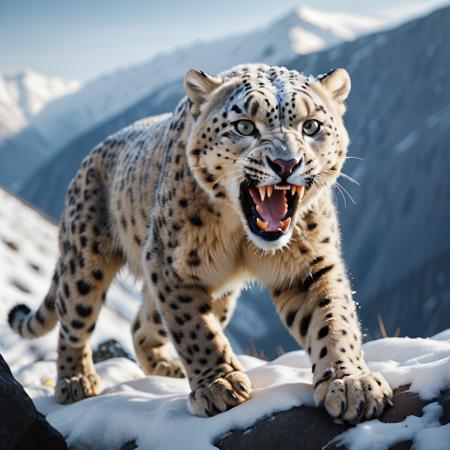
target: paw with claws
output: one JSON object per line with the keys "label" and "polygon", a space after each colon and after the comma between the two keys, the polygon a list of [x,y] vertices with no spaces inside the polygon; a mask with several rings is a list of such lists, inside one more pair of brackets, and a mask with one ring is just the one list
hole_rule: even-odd
{"label": "paw with claws", "polygon": [[347,376],[343,378],[337,378],[333,369],[328,369],[323,375],[321,379],[316,383],[314,393],[314,398],[317,405],[323,405],[329,414],[333,417],[352,424],[357,423],[363,420],[369,420],[380,416],[386,405],[392,406],[392,391],[389,385],[381,374],[377,373],[360,373]]}
{"label": "paw with claws", "polygon": [[70,404],[86,398],[92,397],[98,395],[101,391],[101,385],[99,377],[94,373],[89,373],[87,374],[81,374],[59,379],[56,385],[55,394],[57,401],[62,404]]}
{"label": "paw with claws", "polygon": [[251,384],[247,375],[242,372],[234,371],[217,378],[206,386],[200,386],[191,392],[188,401],[189,407],[192,413],[198,416],[209,417],[234,407],[248,400],[251,392]]}

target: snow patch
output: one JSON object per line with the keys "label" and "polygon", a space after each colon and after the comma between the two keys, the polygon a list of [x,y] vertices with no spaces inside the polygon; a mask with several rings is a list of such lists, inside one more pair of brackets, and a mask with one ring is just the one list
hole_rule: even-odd
{"label": "snow patch", "polygon": [[[396,443],[411,440],[415,441],[416,435],[420,436],[419,440],[413,448],[415,449],[422,448],[428,450],[432,449],[443,448],[443,444],[448,445],[449,433],[445,437],[446,430],[450,430],[448,426],[441,426],[439,419],[442,412],[441,406],[437,403],[431,403],[423,408],[423,414],[421,417],[413,416],[408,416],[404,421],[397,423],[383,423],[378,420],[374,420],[361,424],[354,428],[352,428],[333,439],[325,448],[326,449],[328,445],[333,444],[354,450],[386,450]],[[438,429],[444,438],[437,448],[433,443],[436,437],[433,431],[432,435],[432,439],[427,442],[426,447],[422,446],[424,439],[427,435],[422,433]]]}

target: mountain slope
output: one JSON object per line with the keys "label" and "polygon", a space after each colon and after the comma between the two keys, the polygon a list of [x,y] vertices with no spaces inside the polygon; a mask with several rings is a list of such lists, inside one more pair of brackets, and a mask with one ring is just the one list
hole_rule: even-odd
{"label": "mountain slope", "polygon": [[[449,134],[449,69],[450,8],[446,8],[392,30],[367,36],[323,52],[299,57],[285,63],[290,67],[309,73],[323,73],[334,67],[346,67],[351,73],[353,88],[349,99],[346,120],[352,142],[349,155],[364,157],[365,161],[349,160],[343,170],[360,181],[361,187],[344,186],[356,200],[356,206],[347,200],[347,207],[337,192],[343,231],[345,255],[362,309],[363,322],[371,334],[377,333],[376,312],[382,312],[388,328],[391,332],[399,325],[405,334],[418,335],[439,331],[443,324],[441,319],[450,315],[450,275],[448,230],[450,226],[448,168],[450,164],[447,146]],[[170,110],[183,93],[181,79],[162,89],[76,140],[38,172],[22,192],[25,197],[54,216],[60,212],[66,185],[92,144],[106,135],[138,117]],[[252,337],[244,323],[250,309],[263,330],[254,341],[256,346],[272,356],[278,343],[286,349],[295,348],[295,344],[274,319],[274,312],[268,301],[267,292],[245,294],[230,327],[241,342],[248,342]]]}
{"label": "mountain slope", "polygon": [[[353,90],[349,100],[347,122],[352,142],[349,153],[364,158],[362,162],[351,161],[344,170],[360,182],[361,187],[352,188],[351,193],[357,203],[341,209],[346,259],[354,280],[358,298],[363,305],[361,312],[370,331],[376,328],[376,312],[382,312],[391,332],[399,325],[405,334],[418,335],[438,331],[443,325],[442,314],[450,315],[450,243],[447,236],[450,225],[450,211],[447,204],[450,193],[448,140],[450,135],[450,88],[448,84],[450,51],[446,43],[450,37],[450,7],[435,12],[424,19],[415,20],[393,31],[359,39],[360,45],[344,44],[334,51],[326,52],[315,60],[311,57],[299,58],[291,64],[307,71],[313,66],[316,72],[337,66],[347,67],[352,75]],[[431,297],[435,306],[430,308]]]}
{"label": "mountain slope", "polygon": [[[156,92],[183,76],[186,71],[193,67],[199,67],[206,71],[218,72],[239,63],[264,61],[275,64],[293,57],[298,53],[306,53],[328,47],[370,31],[382,25],[385,21],[348,14],[325,13],[306,8],[301,8],[291,12],[285,17],[258,30],[212,42],[200,43],[165,54],[160,54],[146,63],[104,76],[84,85],[77,94],[64,97],[51,103],[32,120],[29,127],[12,138],[2,143],[0,138],[0,154],[11,158],[10,169],[5,173],[0,172],[0,183],[17,190],[17,182],[23,180],[41,163],[51,154],[55,154],[71,142],[106,120],[110,119],[145,98],[152,92]],[[17,160],[27,159],[27,166],[20,171],[14,164],[14,159],[17,155]],[[86,148],[90,147],[94,142],[89,142]]]}
{"label": "mountain slope", "polygon": [[[57,243],[57,226],[32,207],[0,188],[0,257],[0,315],[2,322],[0,329],[0,352],[8,362],[13,371],[24,365],[45,357],[51,359],[55,356],[58,330],[56,329],[46,336],[34,341],[25,340],[14,333],[6,323],[8,312],[16,303],[24,303],[34,309],[41,303],[49,287],[58,254]],[[118,340],[128,352],[132,353],[133,349],[130,330],[130,323],[139,306],[140,296],[131,290],[127,279],[121,276],[113,285],[108,294],[107,302],[100,315],[94,338],[94,345],[111,338]]]}

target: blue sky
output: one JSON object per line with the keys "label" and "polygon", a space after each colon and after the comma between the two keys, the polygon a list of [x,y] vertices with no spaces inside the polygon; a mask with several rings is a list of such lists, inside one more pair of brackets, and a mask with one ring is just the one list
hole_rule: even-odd
{"label": "blue sky", "polygon": [[[231,0],[193,0],[189,1],[175,0],[158,1],[152,0],[0,0],[0,72],[9,72],[30,68],[49,75],[59,75],[68,78],[86,80],[111,71],[147,60],[156,54],[181,46],[186,46],[198,40],[205,41],[235,33],[251,30],[264,25],[286,14],[295,7],[306,4],[318,9],[333,11],[339,10],[365,14],[376,14],[391,7],[401,7],[418,2],[409,0],[317,0],[313,1],[287,0],[265,0],[253,1]],[[428,0],[419,3],[435,3],[439,0]]]}

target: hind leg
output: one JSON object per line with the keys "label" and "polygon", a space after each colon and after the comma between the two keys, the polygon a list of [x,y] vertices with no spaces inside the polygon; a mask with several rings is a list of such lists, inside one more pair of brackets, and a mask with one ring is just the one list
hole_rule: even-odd
{"label": "hind leg", "polygon": [[56,309],[60,323],[57,363],[57,381],[55,391],[56,399],[61,403],[69,403],[98,394],[100,390],[100,383],[95,371],[89,339],[95,327],[96,320],[110,284],[123,262],[123,258],[113,246],[106,189],[102,187],[102,178],[92,162],[88,159],[68,190],[62,224],[60,231],[60,244],[61,260],[56,299]]}
{"label": "hind leg", "polygon": [[231,319],[233,313],[235,308],[237,299],[240,293],[241,287],[236,287],[226,292],[219,297],[213,300],[212,305],[212,311],[220,322],[221,326],[225,329]]}
{"label": "hind leg", "polygon": [[179,361],[174,361],[171,353],[168,335],[163,322],[163,319],[158,311],[152,298],[146,286],[144,284],[143,295],[143,302],[137,315],[132,325],[132,331],[133,339],[136,355],[143,370],[146,375],[157,375],[174,377],[179,378],[185,377],[183,366]]}
{"label": "hind leg", "polygon": [[[92,358],[92,352],[89,341],[91,335],[94,330],[98,315],[106,295],[107,290],[122,262],[119,257],[93,255],[86,252],[83,256],[83,267],[79,267],[72,273],[68,270],[62,275],[57,297],[57,310],[61,326],[59,336],[57,365],[58,375],[55,395],[59,403],[71,403],[87,397],[95,396],[101,391],[99,379],[96,374]],[[73,253],[67,264],[74,264],[76,257]]]}

